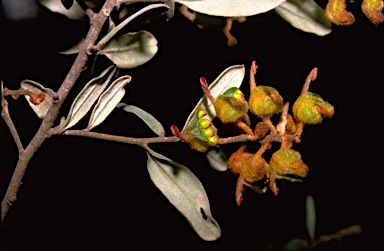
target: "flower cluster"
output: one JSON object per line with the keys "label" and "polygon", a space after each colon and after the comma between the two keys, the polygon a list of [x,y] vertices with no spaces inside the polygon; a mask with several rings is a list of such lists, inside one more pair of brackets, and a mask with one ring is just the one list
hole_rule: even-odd
{"label": "flower cluster", "polygon": [[[300,181],[308,174],[308,166],[302,161],[300,153],[292,148],[294,141],[299,144],[304,125],[320,124],[323,118],[334,116],[334,107],[316,94],[308,91],[310,82],[316,79],[317,73],[317,68],[312,69],[305,82],[301,94],[294,103],[292,109],[292,115],[288,113],[289,102],[284,102],[282,97],[276,89],[270,86],[256,85],[255,76],[258,66],[254,60],[250,70],[250,95],[248,101],[238,87],[231,87],[215,98],[210,93],[207,82],[204,78],[200,79],[201,87],[213,105],[218,119],[225,124],[233,124],[243,130],[248,140],[244,141],[238,150],[232,153],[228,160],[229,170],[238,176],[235,194],[237,206],[242,203],[242,194],[246,185],[258,193],[264,193],[269,189],[277,196],[279,190],[276,184],[276,179],[285,179],[291,181]],[[204,153],[213,145],[228,143],[219,138],[217,130],[209,119],[205,119],[206,111],[203,107],[198,106],[189,125],[180,133],[176,127],[172,128],[173,133],[196,150]],[[279,149],[272,154],[268,162],[263,156],[264,152],[271,149],[273,141],[281,144]],[[247,149],[249,143],[257,140],[261,143],[259,149],[255,152]],[[251,113],[260,119],[253,129],[250,120]],[[275,126],[270,118],[279,113],[281,118]]]}

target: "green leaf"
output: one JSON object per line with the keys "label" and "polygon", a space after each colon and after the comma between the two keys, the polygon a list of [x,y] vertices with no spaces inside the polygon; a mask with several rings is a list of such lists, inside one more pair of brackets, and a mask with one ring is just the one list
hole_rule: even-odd
{"label": "green leaf", "polygon": [[324,10],[312,0],[288,0],[275,8],[276,13],[291,24],[294,27],[303,31],[316,34],[316,35],[323,36],[328,34],[332,31],[331,27],[331,23],[326,19]]}
{"label": "green leaf", "polygon": [[156,8],[163,7],[167,8],[168,9],[171,7],[165,4],[151,4],[143,8],[131,15],[118,25],[108,32],[108,34],[103,37],[98,43],[99,48],[103,48],[105,44],[109,42],[113,36],[117,34],[120,30],[135,18],[149,10]]}
{"label": "green leaf", "polygon": [[40,93],[44,93],[44,99],[41,103],[37,104],[32,103],[30,100],[30,96],[28,95],[24,95],[25,98],[30,106],[37,115],[39,118],[43,119],[52,104],[53,100],[53,97],[54,93],[52,89],[43,87],[42,85],[34,81],[30,80],[22,80],[20,84],[22,88],[32,92],[37,95]]}
{"label": "green leaf", "polygon": [[221,235],[221,228],[211,214],[209,200],[204,188],[198,178],[186,167],[173,161],[168,158],[149,149],[147,166],[150,177],[153,182],[156,186],[170,202],[173,205],[177,208],[189,222],[195,231],[203,240],[210,241],[218,239]]}
{"label": "green leaf", "polygon": [[306,222],[307,230],[312,241],[313,240],[315,239],[316,218],[316,214],[314,198],[310,195],[308,195],[306,199]]}
{"label": "green leaf", "polygon": [[284,247],[284,251],[300,251],[304,250],[308,247],[308,243],[307,241],[303,239],[295,238],[288,242]]}
{"label": "green leaf", "polygon": [[218,146],[210,148],[206,154],[206,156],[210,166],[214,169],[220,171],[226,171],[228,168],[227,159],[224,153],[220,147]]}
{"label": "green leaf", "polygon": [[131,76],[125,75],[127,76],[122,76],[115,80],[109,87],[100,97],[91,115],[88,126],[85,130],[90,130],[96,126],[103,122],[121,100],[125,94],[125,89],[123,88],[127,83],[131,81]]}
{"label": "green leaf", "polygon": [[119,108],[123,108],[122,109],[127,112],[130,112],[136,115],[141,119],[148,125],[151,130],[159,136],[164,136],[165,132],[163,127],[159,121],[154,117],[150,114],[142,109],[133,105],[128,105],[124,103],[120,103],[115,107]]}
{"label": "green leaf", "polygon": [[80,119],[84,117],[86,113],[90,110],[93,105],[97,100],[102,93],[105,88],[116,71],[116,66],[112,65],[102,72],[98,77],[94,78],[87,83],[82,90],[77,96],[72,104],[68,115],[65,121],[61,126],[63,131],[75,125]]}
{"label": "green leaf", "polygon": [[247,16],[251,16],[262,13],[266,12],[278,6],[286,0],[283,0],[226,0],[202,0],[198,1],[194,0],[177,0],[175,1],[185,5],[189,8],[197,12],[209,15],[215,16],[232,17]]}
{"label": "green leaf", "polygon": [[104,48],[102,48],[97,54],[104,55],[108,58],[119,68],[127,69],[134,68],[143,64],[149,61],[156,54],[158,50],[157,41],[155,37],[150,33],[146,31],[140,31],[132,33],[128,33],[114,39],[107,43]]}
{"label": "green leaf", "polygon": [[[240,87],[244,79],[245,69],[244,65],[234,65],[227,68],[216,78],[214,82],[210,84],[208,88],[213,97],[216,98],[226,90],[232,87]],[[207,119],[213,120],[216,116],[214,105],[210,101],[205,94],[199,101],[188,117],[184,126],[183,129],[187,128],[193,117],[195,111],[198,106],[202,106],[208,112]]]}

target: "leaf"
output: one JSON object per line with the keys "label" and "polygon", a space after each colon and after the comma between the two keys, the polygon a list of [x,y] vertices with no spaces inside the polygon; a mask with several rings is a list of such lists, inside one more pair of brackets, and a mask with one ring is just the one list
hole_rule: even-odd
{"label": "leaf", "polygon": [[303,31],[316,34],[316,35],[323,36],[331,33],[332,29],[331,30],[332,25],[326,18],[324,9],[323,9],[312,0],[288,0],[275,8],[276,13],[291,24],[294,27]]}
{"label": "leaf", "polygon": [[164,7],[168,9],[170,8],[169,4],[151,4],[145,7],[144,7],[138,11],[131,15],[118,25],[115,27],[110,31],[98,42],[98,46],[101,48],[103,48],[105,44],[109,42],[113,36],[117,34],[120,30],[135,18],[144,13],[147,11],[148,11],[155,8]]}
{"label": "leaf", "polygon": [[85,42],[85,39],[81,38],[81,40],[76,44],[70,48],[64,51],[58,52],[61,54],[66,55],[75,54],[79,53],[81,49]]}
{"label": "leaf", "polygon": [[115,80],[104,93],[100,96],[98,101],[93,110],[89,122],[88,126],[85,130],[90,130],[96,126],[103,122],[125,95],[125,91],[124,86],[131,81],[131,76],[125,75],[127,76],[122,76]]}
{"label": "leaf", "polygon": [[218,146],[211,148],[210,149],[206,154],[207,159],[211,167],[216,170],[221,171],[226,171],[228,168],[227,159],[222,149]]}
{"label": "leaf", "polygon": [[99,51],[98,54],[104,55],[110,59],[118,68],[122,68],[127,69],[134,68],[143,64],[149,61],[156,54],[158,50],[157,41],[155,37],[150,33],[146,31],[139,31],[137,32],[124,34],[119,37],[112,40],[106,44],[104,48]]}
{"label": "leaf", "polygon": [[51,11],[57,13],[64,15],[70,19],[77,20],[85,20],[86,16],[85,12],[76,1],[73,4],[70,9],[66,9],[62,3],[61,0],[39,0],[40,3],[45,7]]}
{"label": "leaf", "polygon": [[133,113],[139,117],[141,119],[148,125],[151,130],[159,136],[164,136],[165,132],[163,127],[159,121],[150,114],[142,109],[138,107],[132,105],[128,105],[124,103],[120,103],[115,107],[120,108],[122,108],[124,111]]}
{"label": "leaf", "polygon": [[[244,65],[234,65],[227,68],[216,78],[214,82],[210,84],[208,88],[214,98],[216,98],[226,90],[232,87],[240,87],[242,83],[245,73],[245,69]],[[183,129],[187,128],[188,125],[193,118],[194,112],[198,106],[202,106],[207,112],[207,119],[213,120],[216,116],[215,110],[213,104],[209,100],[205,94],[199,101],[187,119]]]}
{"label": "leaf", "polygon": [[250,16],[266,12],[278,6],[286,0],[222,0],[199,0],[201,1],[193,0],[177,0],[175,1],[185,5],[189,8],[197,12],[205,14],[214,16],[233,17],[246,16]]}
{"label": "leaf", "polygon": [[209,201],[203,186],[196,176],[186,167],[169,159],[168,158],[149,149],[147,165],[148,171],[151,179],[156,186],[165,196],[184,216],[188,220],[195,231],[203,240],[210,241],[218,239],[221,235],[221,228],[211,214]]}
{"label": "leaf", "polygon": [[43,101],[38,104],[34,104],[30,99],[30,95],[24,95],[25,98],[30,106],[40,119],[43,119],[52,104],[53,100],[53,97],[54,93],[52,89],[43,87],[42,85],[34,81],[30,80],[22,80],[20,84],[22,88],[32,92],[37,95],[38,95],[43,92],[44,96],[44,97]]}
{"label": "leaf", "polygon": [[116,71],[116,66],[112,65],[102,72],[98,77],[94,78],[87,83],[82,90],[77,96],[71,106],[68,116],[65,121],[62,125],[63,131],[71,127],[77,123],[80,119],[84,117],[86,113],[90,110],[93,105],[97,100],[113,76]]}
{"label": "leaf", "polygon": [[315,237],[316,219],[316,214],[314,198],[310,195],[308,195],[306,199],[306,222],[307,230],[312,241]]}
{"label": "leaf", "polygon": [[308,243],[307,241],[303,239],[295,238],[288,242],[284,247],[284,251],[300,251],[304,250],[308,247]]}

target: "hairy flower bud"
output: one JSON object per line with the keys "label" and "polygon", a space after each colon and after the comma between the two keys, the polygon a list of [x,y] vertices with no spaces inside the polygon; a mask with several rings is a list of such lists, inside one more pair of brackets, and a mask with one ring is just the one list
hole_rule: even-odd
{"label": "hairy flower bud", "polygon": [[383,22],[384,20],[384,16],[382,12],[383,7],[384,3],[383,0],[363,0],[361,7],[363,12],[367,17],[373,24],[377,25]]}
{"label": "hairy flower bud", "polygon": [[249,120],[248,115],[248,111],[249,109],[248,104],[245,99],[243,94],[240,89],[236,87],[232,87],[225,91],[223,94],[219,95],[215,101],[214,105],[217,117],[224,123],[235,123],[239,121],[245,121],[247,124]]}
{"label": "hairy flower bud", "polygon": [[345,0],[329,0],[329,1],[326,6],[325,11],[325,15],[328,20],[335,25],[348,26],[354,23],[355,20],[353,14],[350,12],[346,11],[346,7]]}
{"label": "hairy flower bud", "polygon": [[286,148],[282,148],[277,151],[273,153],[270,161],[269,166],[272,170],[276,171],[277,175],[283,176],[288,175],[293,175],[302,177],[306,176],[308,172],[308,168],[305,163],[301,160],[301,156],[299,152]]}
{"label": "hairy flower bud", "polygon": [[268,170],[268,164],[265,159],[258,155],[250,152],[246,150],[244,146],[243,146],[232,154],[228,160],[228,165],[231,171],[236,174],[239,174],[246,182],[251,183],[261,180],[265,177]]}
{"label": "hairy flower bud", "polygon": [[333,116],[334,112],[334,107],[330,104],[324,101],[319,95],[309,92],[307,94],[299,97],[295,102],[292,109],[294,116],[296,120],[305,124],[320,124],[322,121],[322,117],[329,117]]}
{"label": "hairy flower bud", "polygon": [[252,113],[262,118],[270,118],[274,114],[278,113],[282,111],[283,103],[283,99],[275,88],[267,86],[256,86],[252,91],[250,95],[249,102],[250,109]]}

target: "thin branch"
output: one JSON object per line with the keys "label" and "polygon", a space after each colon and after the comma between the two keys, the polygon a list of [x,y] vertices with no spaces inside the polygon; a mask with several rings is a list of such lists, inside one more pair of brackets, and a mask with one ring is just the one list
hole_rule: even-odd
{"label": "thin branch", "polygon": [[146,145],[153,143],[162,143],[177,142],[181,140],[177,137],[175,136],[165,137],[161,137],[141,138],[137,138],[122,136],[113,135],[100,133],[81,130],[68,130],[63,133],[63,135],[78,136],[91,138],[104,140],[137,145],[144,147]]}
{"label": "thin branch", "polygon": [[4,97],[3,92],[3,81],[1,81],[1,100],[2,110],[1,114],[4,120],[7,125],[14,140],[18,150],[19,155],[21,155],[22,152],[24,152],[24,148],[21,141],[13,122],[9,114],[8,105],[8,103]]}
{"label": "thin branch", "polygon": [[352,226],[345,228],[342,229],[335,233],[327,235],[322,235],[315,241],[308,246],[307,250],[312,250],[319,245],[323,243],[335,240],[340,240],[346,237],[353,235],[357,235],[362,234],[362,229],[360,225],[352,225]]}
{"label": "thin branch", "polygon": [[3,222],[11,206],[17,199],[17,193],[20,187],[29,162],[35,153],[47,138],[51,136],[50,130],[58,116],[61,107],[68,94],[84,69],[88,60],[88,56],[87,52],[95,43],[102,29],[103,25],[112,11],[121,1],[117,0],[107,0],[100,11],[91,20],[91,25],[83,45],[75,61],[59,89],[55,95],[54,101],[42,122],[36,134],[31,141],[22,154],[20,154],[19,159],[4,197],[2,203],[2,210],[1,220]]}

